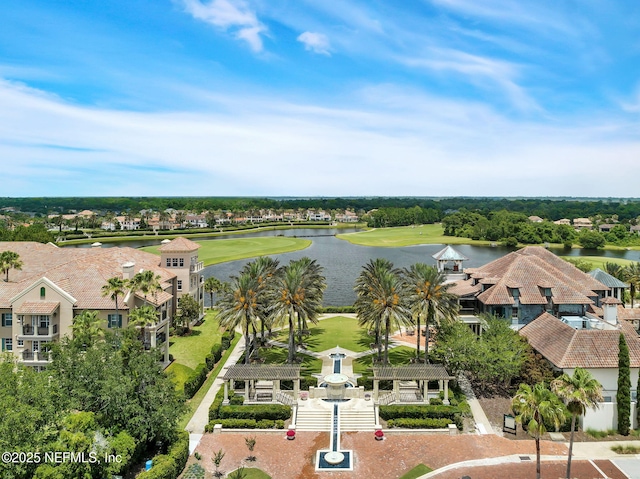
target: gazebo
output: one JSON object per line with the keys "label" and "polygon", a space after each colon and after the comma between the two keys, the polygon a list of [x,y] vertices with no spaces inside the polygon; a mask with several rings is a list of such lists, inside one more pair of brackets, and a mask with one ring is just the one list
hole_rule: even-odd
{"label": "gazebo", "polygon": [[282,396],[280,388],[281,381],[286,380],[293,381],[293,396],[289,402],[293,402],[298,395],[301,377],[300,373],[301,365],[246,364],[236,364],[229,367],[223,376],[224,386],[224,399],[223,404],[228,404],[229,381],[244,381],[245,385],[244,392],[245,401],[273,401],[280,396]]}
{"label": "gazebo", "polygon": [[453,248],[448,245],[446,247],[437,253],[431,256],[436,260],[437,264],[437,268],[439,272],[443,272],[449,262],[454,262],[453,269],[454,272],[462,272],[462,262],[469,259],[461,254]]}
{"label": "gazebo", "polygon": [[[455,378],[449,375],[444,366],[440,364],[412,364],[401,366],[373,366],[373,395],[374,401],[378,402],[379,398],[379,381],[384,380],[389,380],[393,381],[393,392],[389,402],[400,402],[403,400],[401,392],[403,382],[416,381],[418,392],[422,390],[422,401],[428,404],[428,385],[429,381],[439,381],[439,391],[444,391],[444,395],[443,404],[449,404],[448,389],[449,381]],[[415,394],[416,387],[413,388]],[[422,387],[419,386],[422,381]]]}

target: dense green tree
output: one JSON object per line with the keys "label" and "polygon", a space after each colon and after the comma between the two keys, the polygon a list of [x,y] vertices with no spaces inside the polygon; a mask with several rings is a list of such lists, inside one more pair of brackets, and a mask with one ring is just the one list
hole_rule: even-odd
{"label": "dense green tree", "polygon": [[361,325],[367,325],[376,331],[378,354],[378,360],[380,360],[381,352],[381,342],[379,338],[379,331],[384,331],[384,364],[388,364],[388,352],[389,336],[392,329],[403,327],[412,324],[411,312],[405,285],[402,279],[401,271],[393,267],[392,263],[387,260],[379,258],[368,262],[356,280],[355,289],[357,297],[354,305]]}
{"label": "dense green tree", "polygon": [[160,282],[162,278],[151,270],[143,270],[143,271],[136,273],[129,282],[129,285],[134,293],[142,293],[145,307],[147,304],[148,295],[156,296],[162,289]]}
{"label": "dense green tree", "polygon": [[104,330],[102,326],[105,321],[99,317],[99,311],[93,311],[85,310],[73,318],[71,328],[74,340],[85,348],[91,346],[94,342],[104,338]]}
{"label": "dense green tree", "polygon": [[512,408],[516,414],[516,421],[526,427],[528,434],[534,438],[536,449],[536,478],[540,479],[541,468],[540,463],[540,439],[546,431],[545,423],[550,423],[555,425],[556,429],[566,420],[566,409],[558,397],[552,392],[547,387],[545,383],[539,383],[532,387],[526,384],[521,384],[516,394],[511,401]]}
{"label": "dense green tree", "polygon": [[189,331],[189,325],[194,321],[198,319],[202,313],[200,305],[196,299],[191,295],[187,293],[182,295],[178,300],[177,311],[174,320],[175,324],[187,331]]}
{"label": "dense green tree", "polygon": [[593,378],[589,372],[581,368],[576,368],[572,377],[565,373],[551,383],[551,387],[560,399],[564,401],[568,411],[571,415],[571,432],[567,466],[566,479],[571,479],[571,463],[574,438],[574,434],[577,417],[585,414],[588,408],[597,408],[599,403],[603,400],[602,393],[602,386],[598,381]]}
{"label": "dense green tree", "polygon": [[150,347],[150,343],[147,339],[146,328],[158,322],[158,312],[152,305],[144,305],[133,309],[129,312],[128,323],[128,328],[137,331],[139,337],[145,345],[146,347]]}
{"label": "dense green tree", "polygon": [[420,330],[421,320],[424,320],[426,327],[425,354],[425,361],[428,362],[429,346],[430,335],[429,330],[430,325],[439,326],[441,321],[452,322],[456,320],[458,309],[457,296],[448,292],[450,285],[445,283],[446,277],[433,266],[429,266],[423,263],[417,263],[403,270],[403,278],[406,284],[406,293],[408,297],[408,306],[411,310],[416,322],[417,332],[416,359],[420,362],[420,347],[421,337]]}
{"label": "dense green tree", "polygon": [[635,262],[625,267],[623,271],[623,277],[625,282],[629,283],[630,290],[631,306],[633,309],[634,305],[634,300],[637,292],[640,288],[640,262]]}
{"label": "dense green tree", "polygon": [[618,433],[625,436],[629,435],[629,431],[631,426],[630,422],[631,404],[631,390],[630,367],[630,361],[629,350],[625,339],[624,334],[620,333],[619,340],[618,367],[618,376],[616,400],[617,405],[618,425]]}
{"label": "dense green tree", "polygon": [[589,249],[598,249],[603,247],[606,241],[604,235],[598,231],[594,231],[586,229],[582,229],[578,235],[577,242],[583,247]]}

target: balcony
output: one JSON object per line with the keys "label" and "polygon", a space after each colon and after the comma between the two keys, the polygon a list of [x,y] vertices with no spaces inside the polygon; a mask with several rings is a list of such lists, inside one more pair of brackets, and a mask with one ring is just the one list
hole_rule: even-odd
{"label": "balcony", "polygon": [[196,273],[202,271],[204,267],[202,261],[199,262],[190,264],[190,272],[192,273]]}
{"label": "balcony", "polygon": [[37,352],[27,350],[22,352],[22,362],[37,362],[41,363],[50,361],[50,352]]}
{"label": "balcony", "polygon": [[22,339],[23,340],[27,339],[31,340],[36,339],[53,339],[53,337],[58,335],[58,324],[53,324],[48,327],[35,327],[31,325],[23,325],[22,328],[21,334],[18,335],[18,339]]}

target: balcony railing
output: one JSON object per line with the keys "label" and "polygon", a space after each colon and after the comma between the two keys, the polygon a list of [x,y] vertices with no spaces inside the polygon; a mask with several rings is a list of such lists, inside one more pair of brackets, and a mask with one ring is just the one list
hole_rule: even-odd
{"label": "balcony railing", "polygon": [[42,352],[26,351],[22,351],[22,361],[50,361],[50,352]]}
{"label": "balcony railing", "polygon": [[47,327],[35,327],[31,325],[24,325],[23,328],[22,335],[27,336],[50,336],[54,335],[58,333],[58,324],[54,324]]}
{"label": "balcony railing", "polygon": [[194,273],[199,272],[204,268],[203,263],[202,261],[199,262],[190,264],[190,272]]}

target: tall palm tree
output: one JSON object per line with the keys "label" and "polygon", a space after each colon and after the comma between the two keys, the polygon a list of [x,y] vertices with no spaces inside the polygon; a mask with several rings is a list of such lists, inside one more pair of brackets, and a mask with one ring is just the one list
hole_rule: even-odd
{"label": "tall palm tree", "polygon": [[429,332],[430,324],[439,325],[441,321],[452,322],[456,320],[458,309],[457,296],[448,292],[449,285],[445,283],[446,277],[433,266],[429,266],[423,263],[417,263],[408,268],[403,270],[403,274],[408,296],[408,304],[416,320],[417,326],[417,350],[416,359],[420,362],[420,320],[424,319],[426,327],[425,362],[428,362]]}
{"label": "tall palm tree", "polygon": [[604,271],[614,277],[622,281],[624,277],[624,267],[619,264],[611,262],[606,262],[604,266]]}
{"label": "tall palm tree", "polygon": [[5,282],[9,282],[9,270],[11,269],[22,270],[23,263],[18,253],[11,251],[5,251],[0,254],[0,269],[5,275]]}
{"label": "tall palm tree", "polygon": [[241,273],[247,274],[256,280],[258,291],[258,318],[260,322],[261,336],[261,340],[264,340],[266,326],[269,321],[270,294],[276,278],[282,272],[279,268],[279,261],[267,256],[262,256],[247,264],[242,268]]}
{"label": "tall palm tree", "polygon": [[572,377],[565,373],[551,383],[552,390],[565,402],[567,409],[572,416],[570,441],[566,477],[567,479],[571,479],[571,468],[572,452],[576,419],[579,416],[585,414],[588,408],[597,408],[599,403],[603,400],[602,391],[602,386],[598,381],[593,378],[589,372],[581,368],[576,368]]}
{"label": "tall palm tree", "polygon": [[296,261],[292,261],[286,266],[281,269],[281,273],[276,277],[272,291],[271,312],[274,318],[281,321],[288,320],[289,332],[288,351],[288,362],[292,364],[295,360],[295,336],[296,322],[303,327],[309,322],[316,323],[318,318],[322,302],[323,294],[326,284],[325,279],[322,275],[322,268],[315,261],[308,258],[303,258]]}
{"label": "tall palm tree", "polygon": [[219,311],[218,318],[222,327],[228,330],[241,326],[243,330],[245,338],[245,364],[248,364],[251,353],[250,348],[250,340],[249,331],[252,326],[255,326],[255,322],[258,317],[260,305],[258,301],[258,282],[248,274],[244,273],[237,277],[232,277],[232,281],[229,289],[223,293],[217,304]]}
{"label": "tall palm tree", "polygon": [[384,363],[388,365],[388,352],[389,334],[392,327],[400,327],[411,323],[411,312],[407,300],[406,292],[399,270],[394,268],[392,263],[385,259],[378,258],[370,261],[363,269],[356,281],[355,289],[357,296],[355,307],[361,325],[373,326],[376,333],[376,342],[378,349],[378,361],[380,361],[381,351],[380,331],[384,328],[385,337],[384,346]]}
{"label": "tall palm tree", "polygon": [[547,431],[545,423],[553,423],[556,429],[565,421],[567,412],[565,407],[558,397],[552,392],[547,387],[545,383],[539,383],[532,387],[527,384],[522,383],[512,401],[512,408],[517,415],[515,420],[527,428],[527,432],[535,439],[537,461],[536,468],[536,478],[540,479],[540,440],[542,436]]}
{"label": "tall palm tree", "polygon": [[151,325],[155,324],[158,320],[158,312],[152,305],[144,305],[130,310],[128,321],[128,327],[141,330],[139,335],[144,343],[146,343],[146,328]]}
{"label": "tall palm tree", "polygon": [[104,330],[101,326],[102,320],[99,316],[98,311],[92,311],[86,310],[73,318],[71,327],[74,340],[77,340],[80,345],[87,347],[104,336]]}
{"label": "tall palm tree", "polygon": [[640,288],[640,262],[635,262],[625,267],[623,275],[624,281],[628,282],[630,286],[631,306],[633,309],[634,305],[634,298],[636,293]]}
{"label": "tall palm tree", "polygon": [[131,289],[135,292],[139,292],[143,294],[145,307],[147,304],[147,298],[149,294],[155,295],[163,290],[160,284],[161,277],[153,272],[152,270],[144,270],[134,275],[130,282]]}
{"label": "tall palm tree", "polygon": [[122,278],[117,277],[113,277],[108,279],[106,284],[102,286],[101,292],[103,297],[108,296],[115,302],[116,317],[119,321],[119,306],[118,299],[120,296],[124,296],[128,286],[128,281]]}

